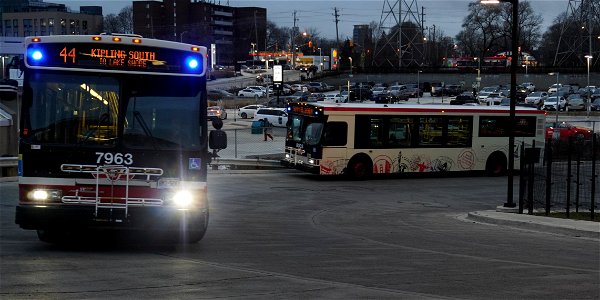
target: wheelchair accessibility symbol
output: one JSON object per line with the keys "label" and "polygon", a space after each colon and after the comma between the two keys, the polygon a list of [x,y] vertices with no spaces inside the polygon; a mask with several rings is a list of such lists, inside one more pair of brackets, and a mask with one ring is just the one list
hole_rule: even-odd
{"label": "wheelchair accessibility symbol", "polygon": [[200,170],[201,168],[201,159],[199,158],[189,158],[189,170]]}

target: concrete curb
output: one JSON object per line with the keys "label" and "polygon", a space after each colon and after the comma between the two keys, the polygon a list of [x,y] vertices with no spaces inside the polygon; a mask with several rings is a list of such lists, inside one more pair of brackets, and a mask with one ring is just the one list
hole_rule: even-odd
{"label": "concrete curb", "polygon": [[523,214],[509,213],[490,210],[486,211],[468,212],[467,219],[478,222],[512,227],[536,231],[540,231],[571,236],[591,238],[600,240],[600,223],[596,222],[579,220],[563,219]]}

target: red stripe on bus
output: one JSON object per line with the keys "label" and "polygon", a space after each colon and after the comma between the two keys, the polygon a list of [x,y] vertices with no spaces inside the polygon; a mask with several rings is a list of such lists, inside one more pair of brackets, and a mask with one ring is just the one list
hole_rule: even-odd
{"label": "red stripe on bus", "polygon": [[[450,109],[443,109],[421,108],[402,108],[380,107],[382,108],[374,107],[368,107],[357,109],[358,108],[345,107],[342,106],[338,107],[324,107],[324,111],[337,111],[358,112],[356,113],[365,112],[406,112],[429,113],[435,112],[440,113],[499,113],[506,114],[510,112],[509,110],[498,110],[476,109],[458,109],[454,108]],[[515,110],[516,113],[527,114],[545,114],[545,111],[535,110]]]}

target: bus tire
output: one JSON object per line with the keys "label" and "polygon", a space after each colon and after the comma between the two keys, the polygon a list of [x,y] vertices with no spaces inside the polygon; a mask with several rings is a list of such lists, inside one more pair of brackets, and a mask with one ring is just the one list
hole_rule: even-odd
{"label": "bus tire", "polygon": [[365,180],[372,176],[372,163],[369,157],[365,155],[360,155],[352,158],[349,162],[347,168],[347,173],[350,178],[356,180]]}
{"label": "bus tire", "polygon": [[491,154],[486,163],[486,168],[485,168],[487,176],[501,176],[506,174],[507,168],[507,158],[503,153],[499,152],[495,152]]}
{"label": "bus tire", "polygon": [[205,215],[197,217],[199,219],[193,218],[196,220],[187,224],[186,228],[187,228],[186,232],[181,235],[180,241],[186,243],[190,244],[197,243],[203,238],[207,230],[208,224],[209,215],[207,212]]}
{"label": "bus tire", "polygon": [[46,243],[56,243],[60,241],[61,239],[61,235],[57,230],[47,229],[40,229],[38,230],[37,231],[37,235],[39,240]]}

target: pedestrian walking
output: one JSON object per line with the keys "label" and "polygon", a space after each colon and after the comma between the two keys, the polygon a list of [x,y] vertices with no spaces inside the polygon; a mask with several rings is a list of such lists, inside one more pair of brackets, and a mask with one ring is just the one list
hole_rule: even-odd
{"label": "pedestrian walking", "polygon": [[264,118],[262,123],[263,127],[264,141],[268,141],[267,140],[269,137],[272,142],[274,139],[272,134],[272,130],[273,124],[269,122],[267,118]]}

